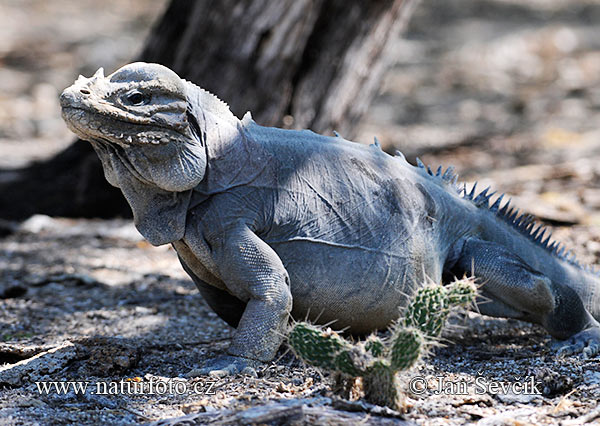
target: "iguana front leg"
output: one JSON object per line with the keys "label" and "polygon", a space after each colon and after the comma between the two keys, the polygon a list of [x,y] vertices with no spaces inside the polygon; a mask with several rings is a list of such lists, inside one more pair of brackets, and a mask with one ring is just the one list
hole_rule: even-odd
{"label": "iguana front leg", "polygon": [[240,222],[224,230],[219,230],[218,235],[209,235],[207,239],[212,248],[212,252],[221,277],[229,292],[247,304],[228,350],[229,355],[208,362],[201,371],[204,375],[210,373],[218,375],[232,374],[242,371],[245,367],[258,365],[258,361],[268,361],[273,358],[282,342],[292,305],[288,274],[276,253],[244,224]]}
{"label": "iguana front leg", "polygon": [[215,313],[231,327],[237,328],[242,315],[246,307],[245,303],[223,290],[211,285],[198,277],[194,271],[190,268],[180,256],[179,258],[183,268],[192,279],[196,285],[200,293],[205,301]]}
{"label": "iguana front leg", "polygon": [[520,258],[498,244],[473,238],[463,240],[459,256],[453,269],[465,273],[471,273],[480,279],[482,284],[482,295],[490,299],[478,305],[481,313],[493,316],[510,317],[540,324],[554,337],[561,340],[568,339],[568,343],[562,347],[558,354],[568,354],[578,351],[590,357],[600,350],[600,325],[585,308],[578,294],[568,285],[551,281],[548,277],[530,267]]}

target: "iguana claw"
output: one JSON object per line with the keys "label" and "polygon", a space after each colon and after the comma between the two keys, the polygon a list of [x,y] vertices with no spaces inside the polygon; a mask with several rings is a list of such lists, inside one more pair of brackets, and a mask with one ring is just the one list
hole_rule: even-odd
{"label": "iguana claw", "polygon": [[565,341],[557,342],[554,346],[558,348],[557,357],[561,358],[574,355],[581,354],[584,359],[592,358],[593,357],[600,353],[600,327],[593,327],[584,330],[576,334],[567,340]]}
{"label": "iguana claw", "polygon": [[192,370],[185,375],[188,377],[195,377],[207,375],[218,378],[224,377],[228,375],[234,375],[239,373],[257,377],[256,369],[261,365],[261,362],[256,360],[228,355],[225,355],[220,357],[207,361],[202,368]]}

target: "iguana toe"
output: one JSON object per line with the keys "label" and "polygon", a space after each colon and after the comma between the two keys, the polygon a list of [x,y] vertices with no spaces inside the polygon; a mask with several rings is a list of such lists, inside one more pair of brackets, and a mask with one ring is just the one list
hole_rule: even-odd
{"label": "iguana toe", "polygon": [[581,354],[583,358],[591,358],[600,353],[600,327],[591,327],[576,334],[564,342],[558,342],[557,347],[558,345],[557,357],[561,358]]}
{"label": "iguana toe", "polygon": [[599,353],[600,353],[600,344],[594,343],[595,344],[589,344],[585,349],[584,347],[583,356],[585,359],[592,358]]}
{"label": "iguana toe", "polygon": [[230,375],[240,374],[239,373],[252,376],[257,377],[256,369],[261,365],[260,361],[239,357],[229,355],[225,355],[206,362],[202,368],[194,369],[187,373],[187,377],[195,377],[207,375],[218,378],[224,377]]}

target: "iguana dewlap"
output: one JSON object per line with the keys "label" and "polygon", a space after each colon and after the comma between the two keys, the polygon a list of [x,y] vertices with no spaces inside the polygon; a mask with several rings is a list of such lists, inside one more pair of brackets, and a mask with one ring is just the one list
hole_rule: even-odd
{"label": "iguana dewlap", "polygon": [[564,352],[583,350],[589,355],[597,352],[600,341],[600,277],[566,255],[528,216],[521,215],[498,198],[492,205],[489,192],[457,191],[453,171],[433,173],[421,164],[414,168],[400,155],[392,158],[376,145],[367,146],[310,132],[261,127],[247,113],[241,121],[216,97],[158,64],[132,63],[105,77],[101,69],[89,79],[80,76],[60,97],[65,122],[81,138],[90,141],[100,157],[109,183],[120,188],[131,206],[138,230],[154,245],[172,243],[184,267],[212,309],[236,329],[228,356],[209,363],[207,370],[239,371],[252,360],[271,361],[282,341],[289,316],[329,322],[358,334],[385,327],[397,318],[411,291],[428,280],[441,281],[444,274],[474,274],[482,284],[482,314],[522,319],[540,324],[556,339],[571,339]]}

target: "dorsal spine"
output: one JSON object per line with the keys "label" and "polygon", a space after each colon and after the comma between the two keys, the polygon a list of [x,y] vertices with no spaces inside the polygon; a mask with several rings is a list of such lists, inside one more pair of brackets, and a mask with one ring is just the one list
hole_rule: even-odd
{"label": "dorsal spine", "polygon": [[494,213],[496,217],[508,224],[530,240],[556,257],[588,272],[599,274],[594,268],[584,265],[579,262],[571,251],[567,251],[563,245],[555,241],[551,241],[551,233],[541,224],[536,224],[533,216],[526,213],[522,213],[516,208],[510,205],[511,201],[510,198],[502,207],[501,204],[505,194],[500,194],[493,204],[490,205],[490,199],[497,192],[490,192],[490,186],[477,193],[477,182],[474,183],[470,191],[467,190],[466,183],[461,186],[457,185],[458,175],[454,173],[454,167],[448,167],[443,174],[441,165],[435,173],[418,158],[416,157],[417,167],[422,170],[431,177],[446,183],[463,198],[469,200],[479,208],[484,208]]}

